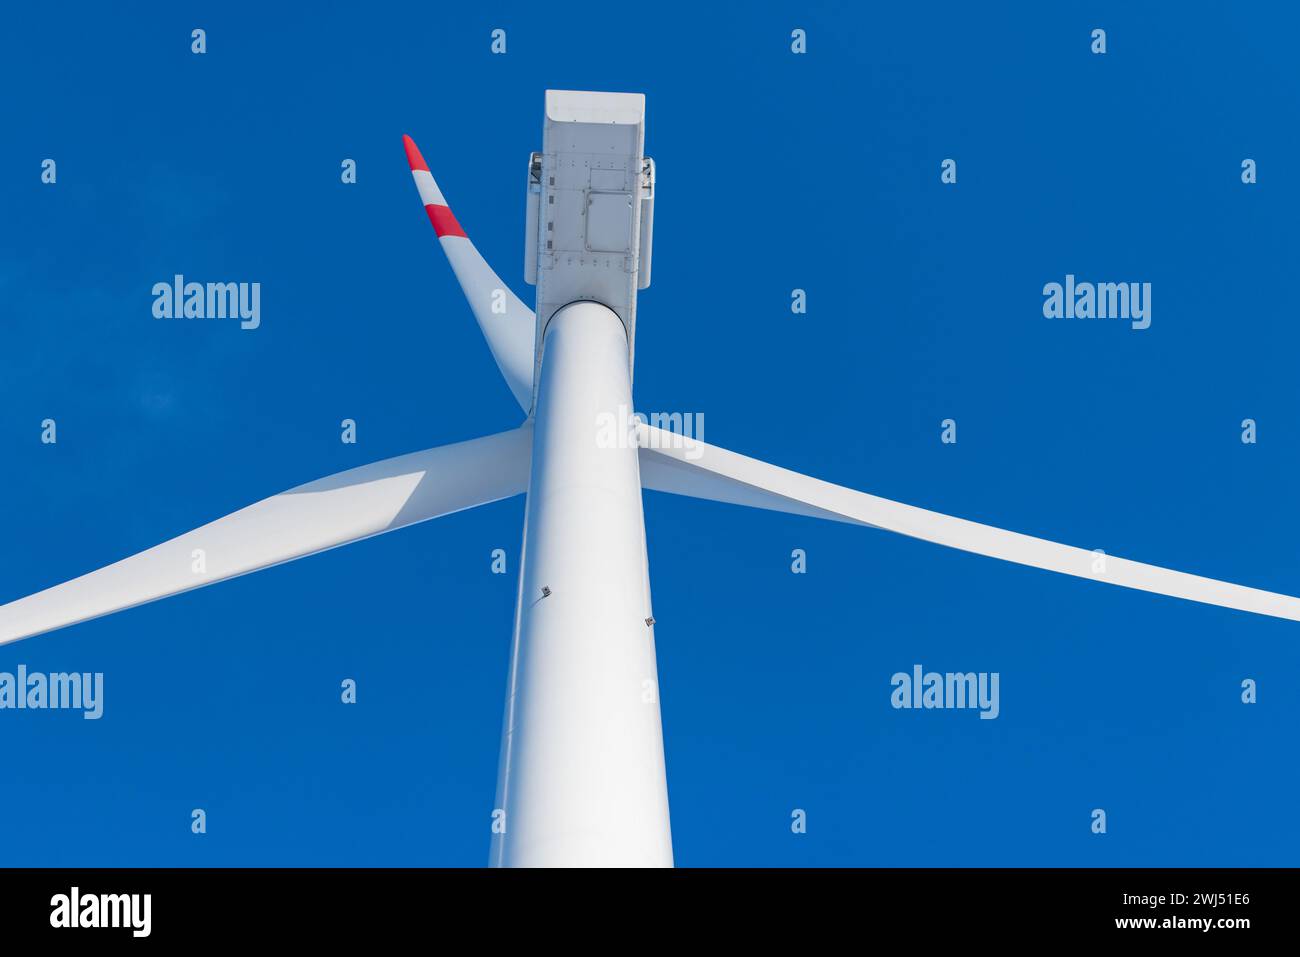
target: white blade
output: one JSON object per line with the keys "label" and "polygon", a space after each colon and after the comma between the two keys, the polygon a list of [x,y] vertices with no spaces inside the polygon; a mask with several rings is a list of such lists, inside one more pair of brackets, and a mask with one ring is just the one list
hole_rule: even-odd
{"label": "white blade", "polygon": [[1116,585],[1269,616],[1300,621],[1300,599],[1111,556],[1098,563],[1099,556],[1090,551],[934,512],[839,486],[640,423],[638,431],[642,485],[649,489],[872,526],[985,556]]}
{"label": "white blade", "polygon": [[515,398],[525,412],[531,411],[535,350],[535,314],[500,279],[471,242],[451,211],[417,146],[409,136],[404,136],[403,141],[414,180],[436,234],[502,374]]}
{"label": "white blade", "polygon": [[516,430],[402,456],[339,473],[276,495],[114,564],[0,607],[0,645],[241,575],[426,520],[520,494],[527,489],[531,452],[531,425]]}

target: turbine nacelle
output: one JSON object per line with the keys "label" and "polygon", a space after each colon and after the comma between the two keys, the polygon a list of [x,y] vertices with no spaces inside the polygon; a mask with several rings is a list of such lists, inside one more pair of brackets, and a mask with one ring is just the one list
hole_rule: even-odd
{"label": "turbine nacelle", "polygon": [[596,301],[616,312],[627,331],[630,365],[635,341],[636,294],[649,285],[653,218],[654,164],[644,153],[644,94],[547,90],[542,152],[531,155],[528,174],[525,281],[536,286],[535,363],[540,368],[546,325],[560,308],[575,301]]}

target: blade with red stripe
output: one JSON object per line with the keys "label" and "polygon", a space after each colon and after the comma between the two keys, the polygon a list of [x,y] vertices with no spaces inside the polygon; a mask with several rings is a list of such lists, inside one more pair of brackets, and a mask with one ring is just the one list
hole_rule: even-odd
{"label": "blade with red stripe", "polygon": [[469,240],[433,177],[423,156],[412,138],[404,135],[403,142],[414,181],[431,223],[501,372],[517,401],[526,412],[531,409],[534,361],[535,315],[500,279]]}

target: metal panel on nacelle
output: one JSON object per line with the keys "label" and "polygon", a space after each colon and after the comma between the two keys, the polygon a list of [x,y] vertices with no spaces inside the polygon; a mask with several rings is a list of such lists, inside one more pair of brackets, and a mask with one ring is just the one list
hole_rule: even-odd
{"label": "metal panel on nacelle", "polygon": [[[630,94],[547,90],[542,153],[534,155],[529,167],[529,204],[526,279],[537,286],[535,367],[540,370],[546,324],[561,307],[577,301],[597,301],[614,311],[627,329],[630,366],[635,339],[636,290],[646,284],[638,278],[642,244],[646,238],[641,222],[652,193],[644,154],[644,95]],[[534,390],[540,378],[535,369]]]}

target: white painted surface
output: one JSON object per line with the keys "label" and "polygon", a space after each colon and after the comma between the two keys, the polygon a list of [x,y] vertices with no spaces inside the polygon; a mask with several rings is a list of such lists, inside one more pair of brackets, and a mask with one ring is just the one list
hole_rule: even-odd
{"label": "white painted surface", "polygon": [[[536,322],[533,310],[515,295],[488,264],[468,237],[459,235],[443,235],[439,241],[485,338],[501,373],[516,400],[526,413],[532,408],[535,329]],[[449,207],[444,195],[430,172],[424,169],[411,168],[413,178],[423,206]],[[424,162],[412,140],[407,137],[408,160],[413,150],[420,163]]]}
{"label": "white painted surface", "polygon": [[[527,427],[381,461],[291,489],[106,567],[0,607],[0,645],[214,583],[433,518],[522,493],[527,487],[532,427]],[[196,572],[195,550],[202,550],[204,571]]]}
{"label": "white painted surface", "polygon": [[584,301],[600,303],[618,315],[628,332],[628,366],[633,362],[638,277],[644,139],[644,95],[634,94],[547,90],[540,168],[536,240],[528,244],[538,256],[535,270],[537,324],[534,353],[535,364],[540,368],[546,325],[556,311],[570,303]]}
{"label": "white painted surface", "polygon": [[535,314],[499,277],[468,238],[459,236],[445,236],[440,238],[441,245],[504,379],[522,409],[528,413],[532,404],[534,366]]}
{"label": "white painted surface", "polygon": [[636,444],[599,442],[600,416],[631,407],[625,330],[615,313],[596,303],[575,303],[557,312],[549,325],[538,396],[518,612],[504,725],[497,807],[505,811],[505,834],[493,836],[492,863],[509,866],[671,866],[672,856],[653,629],[649,590]]}
{"label": "white painted surface", "polygon": [[426,206],[430,205],[447,206],[446,200],[436,182],[428,170],[412,170],[412,175],[422,202]]}
{"label": "white painted surface", "polygon": [[836,485],[701,442],[681,438],[644,424],[638,427],[644,488],[871,526],[985,556],[1124,587],[1300,622],[1300,599],[1108,555],[1100,566],[1093,550],[1061,544],[897,502]]}
{"label": "white painted surface", "polygon": [[548,121],[561,123],[610,124],[633,126],[642,123],[644,114],[644,94],[591,91],[547,90],[545,94],[546,117]]}

